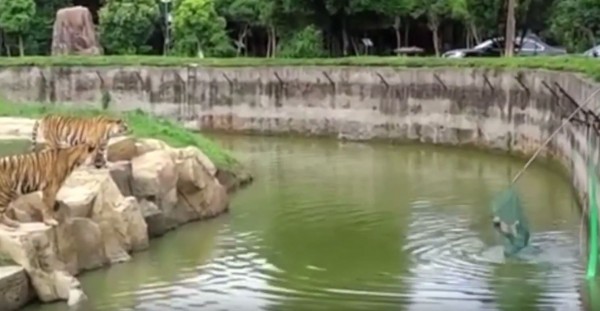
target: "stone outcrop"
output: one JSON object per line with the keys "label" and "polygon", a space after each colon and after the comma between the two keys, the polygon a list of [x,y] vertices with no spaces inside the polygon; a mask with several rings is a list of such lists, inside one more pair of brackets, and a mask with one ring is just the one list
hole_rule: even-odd
{"label": "stone outcrop", "polygon": [[33,297],[33,293],[30,289],[28,278],[25,271],[22,267],[13,266],[0,267],[0,310],[7,311],[11,311],[16,310],[22,307]]}
{"label": "stone outcrop", "polygon": [[78,305],[87,299],[76,277],[80,272],[130,260],[133,252],[144,250],[148,247],[150,237],[159,236],[183,223],[215,216],[227,211],[229,202],[227,191],[217,178],[217,170],[212,162],[199,150],[193,147],[173,148],[160,140],[125,137],[111,140],[108,151],[109,167],[105,169],[86,167],[79,168],[71,174],[57,195],[59,226],[52,228],[41,223],[41,196],[39,192],[23,196],[16,201],[15,217],[24,224],[19,230],[9,231],[0,226],[0,253],[9,257],[27,272],[35,294],[43,302],[66,300],[69,305]]}
{"label": "stone outcrop", "polygon": [[80,6],[64,8],[57,11],[55,21],[53,26],[52,49],[52,55],[67,55],[71,54],[98,55],[102,54],[102,52],[95,29],[91,13],[86,7]]}

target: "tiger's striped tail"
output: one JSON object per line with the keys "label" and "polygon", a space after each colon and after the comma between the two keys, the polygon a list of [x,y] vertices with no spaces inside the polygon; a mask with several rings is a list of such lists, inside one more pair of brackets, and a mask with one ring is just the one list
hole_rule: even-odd
{"label": "tiger's striped tail", "polygon": [[35,151],[37,146],[37,141],[38,131],[40,123],[40,120],[36,120],[33,127],[32,132],[31,144],[30,149],[31,152]]}

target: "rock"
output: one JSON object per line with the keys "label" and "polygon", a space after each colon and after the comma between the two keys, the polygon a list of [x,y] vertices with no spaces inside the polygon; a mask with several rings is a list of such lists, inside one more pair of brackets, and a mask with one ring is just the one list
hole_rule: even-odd
{"label": "rock", "polygon": [[231,171],[226,170],[218,169],[215,176],[219,181],[227,190],[228,192],[232,192],[237,189],[246,185],[253,181],[253,177],[249,173],[242,171],[237,174]]}
{"label": "rock", "polygon": [[148,229],[140,205],[135,197],[129,196],[122,200],[116,208],[126,225],[126,234],[129,239],[129,244],[126,249],[129,251],[140,251],[149,248]]}
{"label": "rock", "polygon": [[73,54],[96,55],[102,54],[102,50],[99,44],[98,39],[90,11],[86,7],[80,6],[75,6],[57,10],[55,21],[53,26],[52,49],[52,55],[66,55]]}
{"label": "rock", "polygon": [[210,172],[203,165],[200,159],[196,155],[192,154],[186,157],[178,159],[176,166],[178,175],[177,185],[178,193],[178,206],[187,212],[187,221],[201,219],[215,216],[227,210],[228,206],[228,199],[226,190]]}
{"label": "rock", "polygon": [[107,158],[109,162],[128,161],[132,160],[137,154],[136,139],[132,137],[128,136],[121,136],[119,137],[111,138],[108,145]]}
{"label": "rock", "polygon": [[167,224],[164,214],[156,205],[155,203],[144,199],[140,200],[140,206],[142,210],[142,213],[146,222],[148,235],[150,238],[157,237],[162,235],[171,229]]}
{"label": "rock", "polygon": [[137,155],[140,156],[146,154],[146,153],[158,150],[172,150],[172,146],[171,148],[166,142],[156,139],[148,138],[139,138],[141,139],[137,139],[136,143]]}
{"label": "rock", "polygon": [[109,162],[108,166],[110,174],[113,180],[121,192],[122,195],[126,197],[133,195],[132,186],[133,182],[132,171],[132,166],[130,161],[120,161],[116,162]]}
{"label": "rock", "polygon": [[197,159],[204,168],[208,171],[211,176],[216,176],[217,169],[213,162],[200,150],[195,147],[189,146],[181,149],[176,149],[177,154],[177,158],[181,159],[184,158],[188,158],[193,157]]}
{"label": "rock", "polygon": [[155,150],[141,155],[133,159],[131,163],[132,168],[133,182],[132,190],[135,196],[139,198],[155,198],[150,200],[155,202],[159,198],[176,187],[177,183],[177,174],[174,163],[169,152],[164,150]]}
{"label": "rock", "polygon": [[28,274],[39,300],[43,302],[49,302],[61,299],[68,300],[71,289],[79,285],[79,282],[70,274],[65,269],[64,265],[56,255],[56,231],[40,222],[34,223],[24,223],[19,230],[11,231],[7,231],[3,228],[0,228],[0,250],[9,256],[19,265],[23,267]]}
{"label": "rock", "polygon": [[70,310],[85,310],[86,305],[85,304],[88,300],[87,296],[83,291],[81,288],[72,288],[70,291],[69,296],[69,300],[68,298],[67,304]]}
{"label": "rock", "polygon": [[0,310],[5,311],[11,311],[18,310],[34,298],[33,292],[30,287],[29,280],[25,271],[21,266],[0,266]]}
{"label": "rock", "polygon": [[[69,217],[77,216],[83,214],[90,218],[99,228],[101,232],[104,252],[110,263],[115,263],[130,260],[129,251],[143,249],[148,246],[146,230],[140,231],[138,222],[143,222],[143,216],[138,205],[132,206],[131,199],[126,199],[116,185],[107,169],[80,169],[72,173],[58,193],[57,198],[62,204],[62,211]],[[85,189],[85,196],[77,194]],[[137,236],[130,236],[133,232]]]}

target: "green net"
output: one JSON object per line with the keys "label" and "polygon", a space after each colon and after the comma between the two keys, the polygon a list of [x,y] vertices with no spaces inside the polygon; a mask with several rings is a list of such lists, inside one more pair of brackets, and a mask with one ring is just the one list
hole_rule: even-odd
{"label": "green net", "polygon": [[517,192],[513,187],[509,188],[498,194],[492,201],[493,222],[495,228],[501,237],[503,242],[504,249],[504,253],[508,255],[514,255],[528,245],[530,235],[529,226],[524,214],[522,204]]}

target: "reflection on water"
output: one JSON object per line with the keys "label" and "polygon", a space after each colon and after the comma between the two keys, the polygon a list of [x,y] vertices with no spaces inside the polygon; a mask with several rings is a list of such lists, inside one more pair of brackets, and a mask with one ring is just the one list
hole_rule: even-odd
{"label": "reflection on water", "polygon": [[[366,310],[380,309],[433,310],[452,307],[463,310],[583,310],[584,306],[597,305],[582,285],[583,271],[578,236],[579,217],[568,184],[557,175],[535,165],[521,179],[519,188],[528,214],[534,247],[520,259],[505,260],[490,222],[489,203],[494,193],[503,189],[524,163],[507,158],[475,152],[428,147],[371,145],[319,140],[218,136],[219,141],[246,163],[257,179],[254,183],[234,196],[231,213],[210,221],[188,225],[152,242],[150,251],[137,254],[131,262],[83,274],[80,278],[90,299],[90,310]],[[28,310],[66,310],[64,303],[44,306],[31,306]]]}

